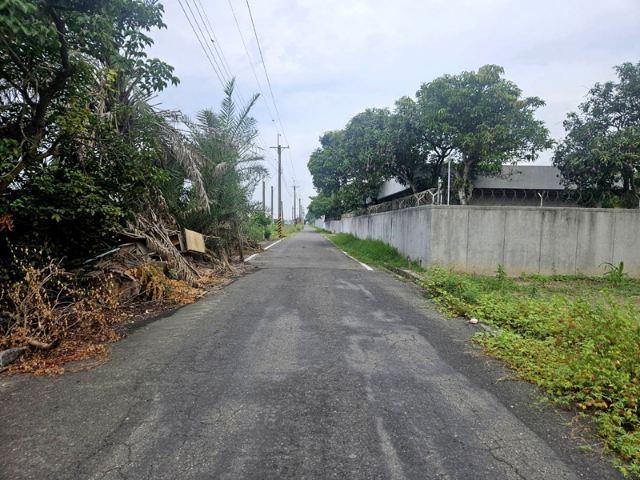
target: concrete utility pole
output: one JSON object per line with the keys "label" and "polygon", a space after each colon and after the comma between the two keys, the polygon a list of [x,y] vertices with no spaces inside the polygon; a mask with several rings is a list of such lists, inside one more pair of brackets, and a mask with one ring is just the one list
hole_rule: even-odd
{"label": "concrete utility pole", "polygon": [[293,199],[293,212],[292,219],[294,226],[295,226],[297,222],[296,219],[297,219],[296,214],[296,186],[294,182],[293,187],[293,194],[294,192]]}
{"label": "concrete utility pole", "polygon": [[262,207],[263,213],[266,213],[265,193],[265,181],[263,178],[262,185]]}
{"label": "concrete utility pole", "polygon": [[274,198],[273,194],[274,192],[274,188],[272,184],[271,189],[271,214],[270,212],[271,219],[273,222],[274,208]]}
{"label": "concrete utility pole", "polygon": [[304,221],[304,219],[302,215],[302,211],[301,198],[299,198],[299,208],[298,212],[299,216],[299,223],[301,223],[301,225]]}
{"label": "concrete utility pole", "polygon": [[278,218],[278,235],[281,239],[282,235],[282,217],[283,213],[282,209],[281,190],[281,175],[282,171],[281,164],[281,150],[288,147],[282,147],[279,142],[280,133],[277,136],[277,147],[269,147],[272,148],[277,149],[278,157],[278,203],[279,207]]}

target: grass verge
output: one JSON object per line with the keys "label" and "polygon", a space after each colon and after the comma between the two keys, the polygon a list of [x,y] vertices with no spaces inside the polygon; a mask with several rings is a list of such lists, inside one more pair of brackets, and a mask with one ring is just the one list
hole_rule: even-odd
{"label": "grass verge", "polygon": [[[549,399],[565,410],[593,417],[606,451],[618,453],[617,467],[626,475],[640,476],[640,329],[640,281],[628,278],[616,279],[609,275],[603,278],[560,276],[523,275],[519,278],[508,278],[499,265],[495,276],[480,276],[454,272],[447,268],[434,267],[422,272],[424,280],[421,284],[429,293],[432,300],[449,315],[476,318],[499,329],[500,335],[478,333],[475,338],[488,354],[506,361],[514,368],[518,376],[543,388]],[[374,265],[406,267],[406,260],[393,248],[378,241],[357,239],[350,234],[327,235],[341,249],[360,260]]]}
{"label": "grass verge", "polygon": [[[299,224],[295,226],[291,224],[282,224],[282,237],[288,237],[304,228],[304,226]],[[271,234],[269,239],[278,239],[278,226],[273,224],[270,228]]]}
{"label": "grass verge", "polygon": [[[359,239],[350,234],[343,233],[339,233],[334,235],[324,235],[339,248],[349,254],[361,261],[369,264],[383,267],[388,266],[399,268],[409,268],[407,259],[400,255],[397,249],[386,244],[381,241],[368,239],[364,240]],[[412,262],[411,269],[417,271],[424,271],[417,262]]]}
{"label": "grass verge", "polygon": [[509,363],[517,372],[518,376],[544,388],[549,398],[565,410],[571,410],[594,418],[606,451],[616,452],[622,460],[616,463],[623,473],[640,474],[640,418],[637,404],[640,400],[640,341],[638,320],[640,311],[635,301],[640,290],[640,282],[628,279],[617,283],[601,278],[525,276],[517,279],[505,277],[500,267],[495,278],[456,273],[436,266],[425,273],[423,285],[438,304],[450,314],[478,319],[501,329],[500,335],[480,333],[474,338],[488,353]]}

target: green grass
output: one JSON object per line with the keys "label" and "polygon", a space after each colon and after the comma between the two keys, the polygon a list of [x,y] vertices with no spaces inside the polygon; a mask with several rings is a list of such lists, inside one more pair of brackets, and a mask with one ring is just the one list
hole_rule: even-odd
{"label": "green grass", "polygon": [[319,233],[323,234],[327,234],[331,235],[333,233],[325,229],[313,226],[314,229]]}
{"label": "green grass", "polygon": [[616,283],[607,278],[523,276],[519,278],[477,276],[453,272],[448,269],[434,267],[425,272],[423,285],[434,301],[450,314],[477,319],[500,329],[500,335],[481,333],[474,338],[489,354],[504,360],[514,367],[519,376],[544,388],[549,398],[562,408],[593,416],[606,450],[615,452],[621,457],[618,466],[625,473],[640,474],[640,420],[638,406],[640,399],[640,309],[637,304],[637,296],[640,291],[640,281],[628,279]]}
{"label": "green grass", "polygon": [[[334,235],[326,235],[337,247],[361,261],[372,265],[381,266],[389,266],[399,268],[409,268],[407,259],[399,254],[396,248],[390,246],[378,240],[370,240],[372,239],[361,240],[350,234],[343,233],[339,233]],[[417,262],[413,261],[411,268],[416,271],[424,271]]]}
{"label": "green grass", "polygon": [[[564,410],[571,410],[593,418],[606,450],[618,454],[617,465],[624,474],[640,475],[640,312],[640,280],[606,274],[601,277],[524,275],[518,278],[507,277],[499,265],[494,276],[481,276],[455,272],[447,268],[435,267],[425,270],[415,266],[425,279],[419,284],[428,291],[432,300],[447,314],[480,320],[497,328],[500,335],[478,333],[474,339],[489,354],[510,363],[520,377],[542,387],[550,400]],[[396,249],[376,240],[359,240],[351,234],[325,235],[341,249],[359,260],[373,265],[407,267],[407,262]]]}
{"label": "green grass", "polygon": [[[289,224],[282,224],[282,237],[288,237],[297,232],[303,229],[305,227],[302,225],[296,225],[296,226]],[[271,234],[270,239],[278,239],[278,229],[277,225],[273,225],[269,228],[271,229]]]}

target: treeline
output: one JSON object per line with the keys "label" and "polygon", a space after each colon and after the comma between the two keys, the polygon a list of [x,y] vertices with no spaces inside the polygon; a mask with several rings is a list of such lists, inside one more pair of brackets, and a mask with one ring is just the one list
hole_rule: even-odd
{"label": "treeline", "polygon": [[577,113],[570,113],[564,124],[568,136],[561,143],[554,142],[543,122],[535,118],[536,110],[546,104],[539,97],[524,97],[520,88],[514,83],[503,78],[504,68],[494,65],[483,66],[476,72],[464,72],[458,75],[445,75],[422,85],[413,98],[403,97],[396,101],[393,109],[368,109],[352,118],[343,130],[326,132],[320,139],[321,146],[313,152],[308,163],[318,195],[311,200],[308,217],[335,216],[375,203],[381,182],[394,178],[414,192],[437,187],[438,177],[445,177],[449,160],[452,168],[452,193],[459,204],[468,204],[472,199],[474,179],[481,175],[498,175],[504,163],[533,162],[542,151],[555,147],[554,162],[561,172],[563,183],[587,199],[584,206],[638,206],[637,188],[640,159],[640,66],[629,63],[615,68],[620,81],[594,85]]}
{"label": "treeline", "polygon": [[256,121],[249,115],[258,95],[241,107],[233,103],[233,80],[228,84],[219,110],[204,109],[191,119],[153,105],[153,97],[169,85],[180,83],[171,66],[158,59],[148,57],[145,51],[153,43],[149,33],[153,28],[164,28],[162,5],[155,0],[8,0],[0,3],[0,232],[0,259],[10,266],[12,255],[8,245],[38,250],[43,255],[71,260],[85,258],[112,244],[118,233],[126,229],[142,229],[151,225],[164,229],[188,228],[204,234],[211,253],[229,252],[242,233],[264,233],[256,208],[250,201],[251,193],[266,171],[254,142],[257,136]]}

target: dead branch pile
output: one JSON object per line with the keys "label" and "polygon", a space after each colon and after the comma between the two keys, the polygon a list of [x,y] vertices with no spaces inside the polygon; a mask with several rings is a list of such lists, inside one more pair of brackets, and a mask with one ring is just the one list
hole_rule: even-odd
{"label": "dead branch pile", "polygon": [[[135,233],[144,237],[150,250],[156,252],[168,264],[169,268],[175,271],[178,279],[186,281],[190,286],[197,286],[200,275],[196,269],[180,253],[170,239],[166,229],[162,227],[160,223],[155,223],[140,215],[135,215],[135,224],[130,225],[131,230]],[[155,216],[152,211],[150,215]]]}

